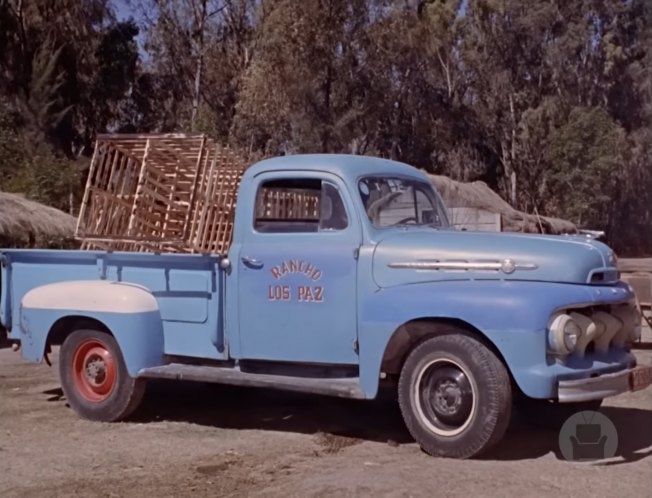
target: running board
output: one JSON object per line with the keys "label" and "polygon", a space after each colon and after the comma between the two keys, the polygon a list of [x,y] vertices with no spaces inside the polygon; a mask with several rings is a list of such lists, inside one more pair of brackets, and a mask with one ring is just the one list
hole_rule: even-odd
{"label": "running board", "polygon": [[346,398],[365,399],[365,396],[359,385],[359,378],[308,378],[243,372],[237,367],[230,367],[200,366],[175,363],[166,365],[146,368],[139,371],[138,378],[153,378],[204,382],[254,387],[263,387],[291,391],[319,394]]}

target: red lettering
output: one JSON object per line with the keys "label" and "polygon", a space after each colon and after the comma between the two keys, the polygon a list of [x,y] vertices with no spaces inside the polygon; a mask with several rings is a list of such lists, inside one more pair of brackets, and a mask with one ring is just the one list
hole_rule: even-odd
{"label": "red lettering", "polygon": [[297,300],[300,302],[323,302],[323,287],[318,286],[314,287],[306,286],[297,286]]}
{"label": "red lettering", "polygon": [[313,281],[316,281],[320,279],[322,275],[322,271],[316,266],[311,263],[296,259],[291,259],[286,261],[282,261],[279,265],[273,266],[270,271],[274,279],[278,280],[290,273],[297,273],[304,274]]}
{"label": "red lettering", "polygon": [[278,285],[270,285],[268,289],[268,300],[273,301],[286,301],[290,299],[290,291],[289,286],[285,285],[282,286]]}

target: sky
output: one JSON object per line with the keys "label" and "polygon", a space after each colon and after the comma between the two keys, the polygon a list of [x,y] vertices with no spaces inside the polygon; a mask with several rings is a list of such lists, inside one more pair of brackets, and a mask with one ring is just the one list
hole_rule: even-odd
{"label": "sky", "polygon": [[[138,16],[133,7],[128,4],[128,0],[111,0],[116,16],[119,21],[125,21],[133,18],[140,25]],[[145,61],[148,59],[147,54],[144,48],[144,38],[141,27],[141,31],[136,38],[136,41],[138,45],[138,49],[141,56],[141,60]]]}
{"label": "sky", "polygon": [[116,14],[119,20],[125,20],[131,17],[135,17],[132,12],[131,8],[127,4],[125,0],[113,0],[113,6],[114,4]]}

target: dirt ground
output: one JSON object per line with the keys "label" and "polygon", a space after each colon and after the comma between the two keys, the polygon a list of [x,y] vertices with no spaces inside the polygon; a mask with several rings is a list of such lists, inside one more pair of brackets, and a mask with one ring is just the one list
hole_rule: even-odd
{"label": "dirt ground", "polygon": [[[59,386],[56,368],[24,362],[18,354],[4,348],[0,352],[0,497],[64,496],[103,497],[144,496],[274,496],[327,497],[358,496],[411,497],[430,496],[624,496],[652,496],[652,388],[609,399],[602,410],[616,425],[620,439],[616,458],[590,463],[567,462],[559,452],[557,431],[535,428],[516,417],[500,447],[482,459],[463,461],[433,458],[420,451],[405,429],[397,406],[391,402],[365,402],[243,388],[156,381],[149,386],[143,406],[133,421],[114,424],[93,423],[79,419],[66,404]],[[649,342],[636,351],[642,365],[651,363],[652,352]]]}

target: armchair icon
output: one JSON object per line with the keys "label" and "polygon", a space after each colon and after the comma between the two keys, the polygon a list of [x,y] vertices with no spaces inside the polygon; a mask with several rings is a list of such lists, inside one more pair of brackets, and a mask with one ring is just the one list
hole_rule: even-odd
{"label": "armchair icon", "polygon": [[572,447],[574,460],[591,460],[600,459],[605,457],[605,444],[607,440],[607,435],[601,435],[601,425],[597,424],[577,424],[575,434],[570,436]]}

